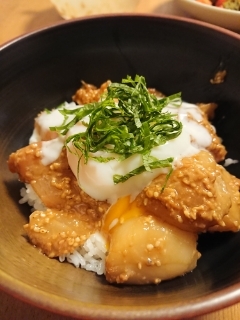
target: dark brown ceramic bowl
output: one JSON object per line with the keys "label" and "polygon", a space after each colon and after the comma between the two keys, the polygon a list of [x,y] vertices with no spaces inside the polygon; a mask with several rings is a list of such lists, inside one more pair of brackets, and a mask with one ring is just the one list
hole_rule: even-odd
{"label": "dark brown ceramic bowl", "polygon": [[[41,109],[54,107],[65,100],[70,100],[73,93],[79,86],[82,79],[97,85],[108,79],[119,81],[127,75],[145,75],[149,87],[155,87],[168,94],[181,91],[185,100],[191,102],[208,102],[213,101],[219,103],[214,122],[228,150],[228,157],[240,160],[240,36],[231,32],[199,22],[168,17],[132,16],[106,16],[67,22],[23,37],[5,45],[0,50],[0,174],[1,178],[0,191],[1,212],[0,217],[0,284],[2,289],[19,298],[40,307],[59,313],[85,319],[175,319],[190,317],[213,311],[240,301],[240,234],[227,233],[201,235],[199,242],[199,249],[202,255],[197,267],[193,272],[173,280],[164,282],[157,286],[118,286],[107,284],[104,278],[44,256],[28,243],[24,236],[23,224],[28,220],[29,208],[18,204],[20,184],[15,176],[8,171],[6,162],[9,154],[27,143],[33,127],[33,119]],[[220,69],[226,69],[227,75],[224,82],[220,84],[211,84],[210,80]],[[232,165],[228,169],[240,178],[240,165]]]}

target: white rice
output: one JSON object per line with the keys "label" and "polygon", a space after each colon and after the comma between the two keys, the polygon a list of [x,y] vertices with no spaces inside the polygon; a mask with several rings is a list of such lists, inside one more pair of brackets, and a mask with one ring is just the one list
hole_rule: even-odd
{"label": "white rice", "polygon": [[[95,272],[99,275],[104,274],[105,270],[105,259],[107,250],[106,249],[106,242],[104,238],[100,232],[96,232],[89,237],[82,246],[77,249],[73,252],[65,255],[59,256],[59,261],[62,262],[66,261],[72,264],[77,268],[81,267],[86,270]],[[21,188],[20,193],[21,197],[22,197],[19,201],[20,204],[28,203],[32,207],[32,211],[39,210],[43,211],[47,209],[43,204],[38,196],[34,191],[30,184],[26,184],[25,188]]]}
{"label": "white rice", "polygon": [[99,275],[104,274],[105,270],[105,265],[106,249],[105,240],[99,232],[96,232],[89,237],[86,241],[82,247],[80,247],[71,254],[64,255],[59,257],[59,261],[62,262],[66,260],[71,263],[77,268],[81,267],[86,270],[95,272]]}
{"label": "white rice", "polygon": [[226,160],[225,158],[224,167],[230,166],[229,165],[238,163],[240,161],[229,158],[227,158]]}
{"label": "white rice", "polygon": [[35,192],[30,184],[25,184],[26,187],[24,189],[24,187],[20,189],[20,194],[22,198],[19,201],[20,204],[28,203],[28,205],[32,207],[31,211],[39,210],[40,211],[45,211],[46,209],[46,208],[41,201],[41,200]]}

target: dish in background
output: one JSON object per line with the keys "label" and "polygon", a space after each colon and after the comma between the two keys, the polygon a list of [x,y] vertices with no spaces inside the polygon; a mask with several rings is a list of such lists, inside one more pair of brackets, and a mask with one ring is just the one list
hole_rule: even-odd
{"label": "dish in background", "polygon": [[69,19],[98,14],[105,14],[120,13],[133,12],[140,0],[100,0],[102,1],[96,0],[50,0],[57,10],[61,17],[67,20]]}
{"label": "dish in background", "polygon": [[231,10],[208,5],[202,3],[195,0],[175,0],[178,6],[193,17],[206,22],[235,31],[240,32],[240,11]]}
{"label": "dish in background", "polygon": [[[214,123],[228,150],[228,158],[240,159],[240,151],[237,147],[240,123],[240,99],[238,66],[240,65],[240,36],[229,31],[201,22],[182,18],[147,16],[114,15],[69,21],[22,37],[2,47],[0,51],[0,88],[0,164],[0,203],[1,207],[0,222],[1,229],[0,242],[5,245],[1,248],[0,271],[0,287],[16,297],[42,308],[73,317],[104,320],[137,319],[143,320],[160,319],[178,319],[190,317],[214,311],[228,306],[240,300],[240,257],[239,253],[240,233],[208,234],[200,236],[199,247],[202,257],[194,271],[182,277],[162,283],[158,286],[116,286],[108,284],[104,279],[84,270],[75,268],[70,264],[47,258],[38,252],[24,237],[23,225],[27,222],[30,211],[28,206],[20,206],[18,202],[21,183],[8,171],[6,161],[10,153],[25,145],[32,131],[34,117],[39,111],[57,106],[64,100],[70,100],[73,93],[79,86],[81,80],[98,85],[108,79],[119,81],[128,74],[133,76],[137,74],[144,75],[150,87],[155,87],[168,95],[181,91],[186,102],[217,102],[219,106],[216,112]],[[227,70],[226,82],[214,85],[210,81],[221,67]],[[227,169],[240,178],[240,165],[233,165]]]}

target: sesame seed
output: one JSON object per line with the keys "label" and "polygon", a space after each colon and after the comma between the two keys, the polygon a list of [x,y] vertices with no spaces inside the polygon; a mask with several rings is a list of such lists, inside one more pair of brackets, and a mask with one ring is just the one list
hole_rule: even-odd
{"label": "sesame seed", "polygon": [[48,255],[49,258],[53,258],[55,255],[55,253],[54,252],[50,252]]}
{"label": "sesame seed", "polygon": [[159,192],[155,191],[153,194],[154,197],[157,198],[159,197]]}
{"label": "sesame seed", "polygon": [[208,191],[207,193],[208,197],[211,197],[209,198],[213,197],[213,195],[211,191]]}
{"label": "sesame seed", "polygon": [[159,284],[161,281],[161,279],[157,278],[155,278],[154,281],[155,284]]}
{"label": "sesame seed", "polygon": [[102,213],[104,211],[102,207],[100,205],[98,208],[99,213]]}
{"label": "sesame seed", "polygon": [[73,245],[74,241],[74,238],[67,238],[67,242],[69,246]]}
{"label": "sesame seed", "polygon": [[147,250],[150,251],[154,248],[153,244],[147,244]]}
{"label": "sesame seed", "polygon": [[79,243],[81,240],[79,236],[75,238],[75,242]]}
{"label": "sesame seed", "polygon": [[153,197],[153,191],[151,190],[147,190],[147,194],[149,198],[150,196],[150,198]]}
{"label": "sesame seed", "polygon": [[183,220],[181,216],[179,215],[176,216],[178,222],[181,223],[183,223]]}
{"label": "sesame seed", "polygon": [[161,242],[162,241],[158,240],[156,241],[154,246],[157,248],[161,246]]}
{"label": "sesame seed", "polygon": [[143,204],[144,204],[145,207],[148,203],[148,198],[144,198]]}
{"label": "sesame seed", "polygon": [[36,226],[35,225],[33,231],[37,233],[39,232],[40,228]]}
{"label": "sesame seed", "polygon": [[124,282],[125,281],[127,281],[129,277],[128,274],[120,274],[119,279],[120,277],[120,280]]}
{"label": "sesame seed", "polygon": [[38,231],[43,234],[47,233],[47,230],[43,228],[42,228]]}
{"label": "sesame seed", "polygon": [[39,150],[35,152],[35,156],[38,158],[41,157],[42,152],[40,151],[42,150]]}
{"label": "sesame seed", "polygon": [[159,267],[160,265],[161,267],[161,261],[160,260],[156,260],[155,265]]}

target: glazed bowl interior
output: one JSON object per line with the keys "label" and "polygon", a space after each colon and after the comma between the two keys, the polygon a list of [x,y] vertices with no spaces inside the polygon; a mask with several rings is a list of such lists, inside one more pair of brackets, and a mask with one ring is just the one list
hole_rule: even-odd
{"label": "glazed bowl interior", "polygon": [[[239,84],[240,48],[240,36],[222,29],[202,23],[180,18],[120,15],[116,16],[95,17],[68,22],[25,36],[3,46],[0,51],[0,158],[1,168],[0,201],[1,205],[0,228],[1,257],[0,262],[0,282],[2,289],[25,301],[54,312],[86,319],[173,319],[193,316],[223,308],[240,300],[240,258],[239,249],[240,233],[205,234],[200,236],[198,246],[202,256],[196,269],[187,275],[157,285],[135,286],[124,286],[110,285],[100,276],[44,256],[29,244],[24,234],[23,225],[27,222],[30,211],[28,205],[19,205],[21,183],[17,181],[17,177],[8,171],[7,160],[10,153],[27,144],[33,128],[33,119],[41,110],[54,108],[64,101],[70,101],[72,95],[80,85],[81,80],[98,85],[107,80],[119,81],[127,75],[144,75],[149,87],[154,87],[167,94],[182,92],[183,100],[190,102],[215,102],[219,104],[213,121],[228,151],[227,158],[240,159],[239,137],[240,119],[240,95]],[[210,81],[218,71],[225,69],[228,73],[223,83],[213,85]],[[227,169],[240,178],[240,166],[236,164]]]}

